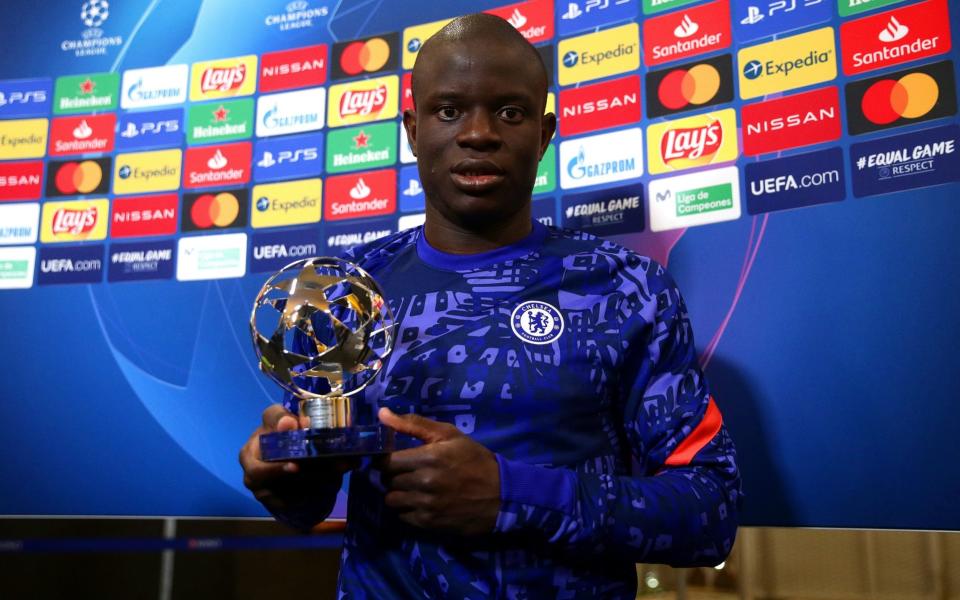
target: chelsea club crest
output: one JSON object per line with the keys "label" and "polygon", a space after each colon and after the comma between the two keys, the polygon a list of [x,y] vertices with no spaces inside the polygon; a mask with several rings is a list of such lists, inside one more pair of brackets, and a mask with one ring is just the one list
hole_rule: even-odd
{"label": "chelsea club crest", "polygon": [[558,339],[564,330],[564,324],[560,312],[550,304],[538,301],[528,301],[520,304],[513,311],[511,317],[511,326],[514,334],[523,341],[534,344],[549,344]]}

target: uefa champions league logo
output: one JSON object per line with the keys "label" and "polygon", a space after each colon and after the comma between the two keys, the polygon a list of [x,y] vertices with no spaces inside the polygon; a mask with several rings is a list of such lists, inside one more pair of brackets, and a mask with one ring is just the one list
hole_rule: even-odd
{"label": "uefa champions league logo", "polygon": [[539,345],[550,344],[559,338],[564,329],[564,323],[560,312],[550,304],[538,301],[528,301],[522,303],[515,308],[511,316],[511,327],[515,335],[520,339],[526,342]]}
{"label": "uefa champions league logo", "polygon": [[106,0],[89,0],[84,2],[81,8],[81,20],[87,27],[92,28],[100,27],[105,22],[109,16],[109,2]]}

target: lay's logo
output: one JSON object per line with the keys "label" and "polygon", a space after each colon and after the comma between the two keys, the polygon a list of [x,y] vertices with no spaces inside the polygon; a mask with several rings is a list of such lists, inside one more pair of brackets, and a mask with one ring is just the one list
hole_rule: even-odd
{"label": "lay's logo", "polygon": [[100,240],[106,237],[108,217],[107,219],[109,201],[105,199],[59,202],[48,202],[43,205],[41,239],[43,243],[74,241]]}
{"label": "lay's logo", "polygon": [[331,127],[355,124],[393,118],[398,114],[399,78],[395,75],[331,86],[328,108],[328,122]]}
{"label": "lay's logo", "polygon": [[195,63],[192,68],[190,94],[190,100],[194,101],[250,95],[254,92],[257,78],[257,58],[254,54],[246,56]]}
{"label": "lay's logo", "polygon": [[720,111],[653,125],[648,130],[648,139],[649,169],[651,174],[673,172],[707,165],[735,160],[738,154],[738,149],[735,111],[731,108]]}

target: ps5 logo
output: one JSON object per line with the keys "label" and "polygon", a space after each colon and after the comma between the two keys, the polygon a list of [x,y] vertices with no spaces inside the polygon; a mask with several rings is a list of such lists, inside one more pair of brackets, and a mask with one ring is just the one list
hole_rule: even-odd
{"label": "ps5 logo", "polygon": [[609,8],[631,3],[634,0],[587,0],[584,2],[568,2],[566,11],[561,16],[561,20],[574,20],[584,16],[589,16],[592,11],[602,11]]}
{"label": "ps5 logo", "polygon": [[275,157],[273,152],[269,150],[264,150],[261,158],[257,161],[257,166],[265,168],[269,168],[278,165],[282,165],[286,163],[296,163],[302,161],[311,161],[319,159],[319,149],[316,147],[302,148],[291,151],[287,150],[277,152]]}
{"label": "ps5 logo", "polygon": [[161,121],[143,121],[139,123],[128,121],[125,126],[120,132],[121,137],[130,139],[148,135],[158,135],[168,133],[177,133],[180,129],[180,120],[172,119]]}
{"label": "ps5 logo", "polygon": [[763,4],[759,7],[752,4],[747,7],[747,15],[739,21],[743,25],[753,25],[759,23],[767,17],[775,17],[779,13],[787,14],[797,10],[817,5],[826,1],[824,0],[775,0],[766,3],[765,8]]}

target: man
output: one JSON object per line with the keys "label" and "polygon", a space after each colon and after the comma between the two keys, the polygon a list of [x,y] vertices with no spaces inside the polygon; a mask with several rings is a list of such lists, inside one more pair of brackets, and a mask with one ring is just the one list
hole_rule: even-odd
{"label": "man", "polygon": [[[636,561],[709,566],[723,561],[734,541],[740,484],[734,451],[696,361],[689,320],[676,286],[659,264],[586,234],[548,228],[531,220],[531,194],[538,165],[555,130],[556,116],[544,113],[548,80],[538,53],[506,22],[490,15],[471,15],[452,22],[422,46],[413,73],[414,110],[403,115],[427,199],[426,224],[361,247],[349,255],[380,282],[399,322],[397,346],[384,370],[363,393],[368,415],[399,431],[420,438],[424,445],[385,456],[352,472],[339,586],[344,597],[568,598],[634,598]],[[329,515],[347,463],[267,464],[259,461],[259,434],[298,427],[298,420],[283,407],[273,406],[240,454],[247,487],[280,520],[305,530]]]}

